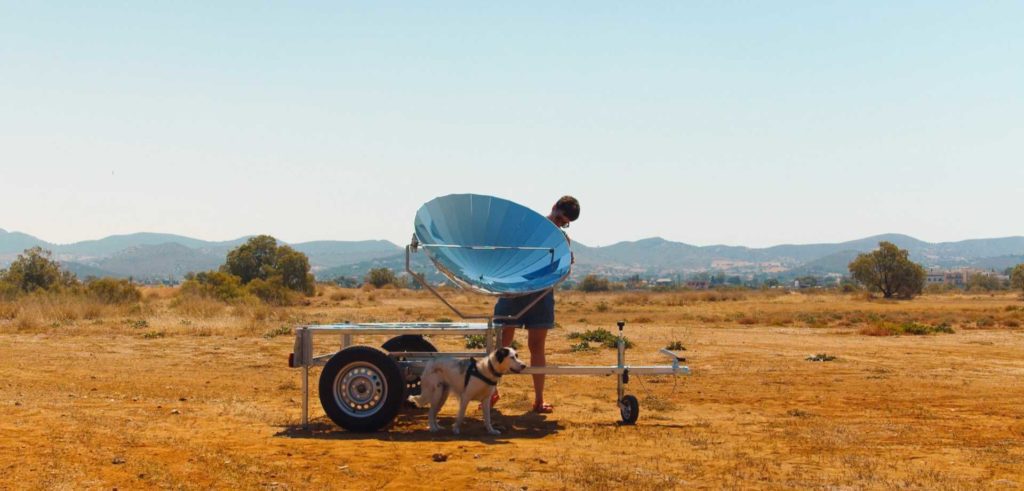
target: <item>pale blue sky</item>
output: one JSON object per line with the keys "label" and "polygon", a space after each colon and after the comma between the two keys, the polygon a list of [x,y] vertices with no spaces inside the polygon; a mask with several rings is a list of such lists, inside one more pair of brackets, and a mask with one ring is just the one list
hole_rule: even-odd
{"label": "pale blue sky", "polygon": [[1024,2],[752,2],[402,3],[117,2],[0,2],[0,227],[65,242],[139,231],[169,232],[216,240],[266,232],[286,241],[380,239],[407,242],[415,209],[434,196],[457,192],[496,194],[545,212],[560,194],[574,194],[582,203],[583,214],[569,234],[590,246],[655,236],[696,244],[764,245],[838,241],[897,231],[931,241],[1024,234],[1020,219],[1024,173]]}

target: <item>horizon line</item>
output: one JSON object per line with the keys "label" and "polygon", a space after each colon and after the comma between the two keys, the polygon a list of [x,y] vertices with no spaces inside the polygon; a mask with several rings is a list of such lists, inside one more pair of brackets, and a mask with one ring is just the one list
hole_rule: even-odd
{"label": "horizon line", "polygon": [[[835,242],[809,242],[803,243],[787,242],[759,247],[753,246],[718,243],[701,245],[677,240],[667,239],[659,235],[630,240],[622,240],[604,245],[589,245],[580,241],[574,242],[589,248],[601,248],[626,243],[633,243],[655,239],[667,242],[701,248],[714,247],[738,247],[750,249],[766,249],[785,246],[801,246],[837,244],[887,236],[897,235],[933,245],[946,244],[977,240],[994,240],[1020,238],[1024,238],[1024,235],[1010,235],[994,237],[978,237],[934,242],[926,240],[907,234],[896,232],[886,232]],[[59,243],[50,241],[30,233],[16,230],[7,230],[0,226],[0,232],[25,235],[56,246],[67,246],[84,242],[94,242],[117,237],[124,237],[147,234],[158,235],[171,235],[188,239],[214,243],[221,242],[231,242],[241,240],[260,235],[268,235],[285,244],[294,245],[316,242],[387,242],[400,248],[404,246],[389,239],[380,238],[374,239],[318,239],[302,241],[286,241],[272,234],[262,233],[248,234],[228,239],[220,240],[199,238],[179,233],[142,231],[123,233],[111,234],[95,239],[84,239],[72,242]]]}

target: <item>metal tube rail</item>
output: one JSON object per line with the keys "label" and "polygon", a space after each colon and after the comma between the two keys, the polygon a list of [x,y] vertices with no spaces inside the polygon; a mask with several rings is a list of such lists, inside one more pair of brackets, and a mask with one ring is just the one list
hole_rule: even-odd
{"label": "metal tube rail", "polygon": [[459,248],[475,250],[534,250],[554,252],[554,248],[548,247],[522,246],[501,246],[475,245],[443,244],[421,244],[417,247],[430,248]]}
{"label": "metal tube rail", "polygon": [[308,325],[297,328],[307,330],[312,334],[332,333],[336,334],[389,335],[412,334],[459,334],[463,335],[486,334],[490,327],[483,323],[351,323],[342,323],[340,324]]}
{"label": "metal tube rail", "polygon": [[[518,374],[527,375],[543,374],[548,375],[616,375],[624,373],[648,375],[672,375],[676,374],[689,375],[691,370],[685,366],[674,367],[666,366],[567,366],[550,365],[542,367],[528,367]],[[517,375],[511,372],[504,375]]]}

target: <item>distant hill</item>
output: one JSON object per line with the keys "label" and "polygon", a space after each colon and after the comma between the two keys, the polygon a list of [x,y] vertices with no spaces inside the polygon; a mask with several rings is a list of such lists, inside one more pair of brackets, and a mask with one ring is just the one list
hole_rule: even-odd
{"label": "distant hill", "polygon": [[133,233],[135,234],[109,236],[98,240],[89,240],[63,245],[56,245],[53,250],[54,254],[67,255],[78,257],[95,257],[100,258],[110,256],[130,248],[168,244],[176,244],[191,249],[213,251],[227,251],[245,242],[249,237],[243,237],[229,241],[219,242],[206,241],[173,234],[151,233]]}
{"label": "distant hill", "polygon": [[122,276],[116,273],[98,268],[96,267],[74,262],[70,262],[60,261],[61,267],[73,273],[81,280],[85,280],[91,277],[94,278],[107,278],[105,277],[121,278]]}
{"label": "distant hill", "polygon": [[154,245],[138,245],[117,252],[92,264],[97,268],[108,271],[122,277],[130,276],[141,281],[151,280],[180,279],[188,273],[216,269],[225,261],[225,254],[216,254],[199,249],[194,249],[178,243],[165,243]]}
{"label": "distant hill", "polygon": [[403,249],[390,241],[382,240],[367,240],[365,241],[316,241],[293,244],[291,246],[298,251],[303,252],[318,269],[327,269],[393,255],[400,253]]}
{"label": "distant hill", "polygon": [[809,274],[848,273],[847,265],[858,254],[876,249],[880,241],[888,241],[908,250],[912,259],[928,267],[982,267],[992,262],[992,257],[1004,257],[1003,261],[995,262],[1000,265],[1024,254],[1024,237],[1012,237],[989,239],[974,239],[955,242],[929,243],[902,234],[884,234],[846,242],[798,245],[790,244],[761,248],[717,245],[697,246],[655,238],[632,242],[621,242],[605,247],[595,248],[574,244],[577,256],[577,272],[591,271],[618,274],[643,271],[649,274],[662,274],[714,270],[748,273],[780,269],[786,272],[784,276]]}
{"label": "distant hill", "polygon": [[[912,259],[928,267],[952,268],[965,266],[1001,270],[1024,261],[1024,236],[930,243],[902,234],[884,234],[840,243],[786,244],[763,248],[721,245],[697,246],[656,237],[634,241],[625,241],[602,247],[590,247],[577,241],[571,244],[577,260],[572,273],[577,278],[590,272],[621,277],[637,274],[648,276],[679,275],[705,271],[719,271],[739,275],[772,275],[782,277],[836,273],[847,274],[847,265],[857,254],[875,249],[880,241],[889,241],[909,251]],[[248,237],[225,241],[207,241],[173,234],[141,233],[114,236],[68,244],[54,244],[27,234],[0,229],[0,267],[6,265],[25,249],[37,245],[47,249],[81,277],[107,275],[149,280],[178,280],[188,272],[214,269],[223,263],[227,252],[245,241]],[[404,271],[403,247],[385,240],[339,241],[326,240],[289,244],[308,256],[315,275],[325,280],[341,276],[360,278],[372,267],[388,267],[396,271]],[[413,265],[419,271],[426,272],[432,281],[441,281],[441,277],[421,252],[413,255]]]}
{"label": "distant hill", "polygon": [[[320,270],[315,273],[318,280],[327,281],[342,276],[353,278],[362,279],[370,269],[383,267],[391,269],[397,273],[405,272],[405,252],[374,258],[358,262]],[[410,262],[413,270],[419,273],[426,273],[428,280],[434,283],[442,281],[444,277],[439,274],[429,261],[423,251],[412,254]]]}
{"label": "distant hill", "polygon": [[27,249],[38,245],[47,249],[52,250],[54,245],[30,235],[19,232],[9,232],[0,228],[0,257],[11,255],[15,256]]}
{"label": "distant hill", "polygon": [[841,273],[845,274],[848,270],[849,263],[853,261],[860,252],[853,250],[844,250],[807,262],[788,271],[786,276],[804,276],[808,275],[817,276],[825,275],[831,273]]}

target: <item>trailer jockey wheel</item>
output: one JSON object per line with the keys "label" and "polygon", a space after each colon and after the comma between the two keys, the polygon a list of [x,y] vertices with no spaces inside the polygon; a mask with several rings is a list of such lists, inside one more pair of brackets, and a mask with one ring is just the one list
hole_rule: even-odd
{"label": "trailer jockey wheel", "polygon": [[639,412],[639,403],[636,397],[632,395],[625,395],[622,399],[619,404],[622,421],[622,424],[629,425],[635,424],[638,418]]}
{"label": "trailer jockey wheel", "polygon": [[[437,352],[437,349],[420,335],[400,335],[389,340],[382,345],[383,349],[389,352],[403,351],[412,352]],[[420,377],[410,372],[404,373],[405,381],[406,397],[413,396],[417,396],[421,394],[421,386]],[[395,361],[404,361],[405,357],[398,357]]]}
{"label": "trailer jockey wheel", "polygon": [[323,408],[332,421],[349,431],[360,432],[375,431],[389,424],[398,413],[404,390],[403,380],[398,365],[380,350],[367,346],[353,346],[336,353],[325,365],[319,380],[319,397]]}

